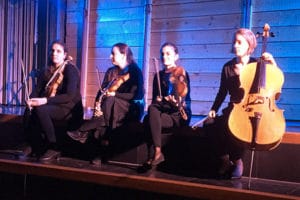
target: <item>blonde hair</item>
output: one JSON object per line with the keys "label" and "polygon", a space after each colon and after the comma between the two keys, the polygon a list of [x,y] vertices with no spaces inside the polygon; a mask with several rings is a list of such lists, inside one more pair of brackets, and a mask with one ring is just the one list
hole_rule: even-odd
{"label": "blonde hair", "polygon": [[237,35],[241,35],[245,38],[249,45],[248,53],[249,55],[253,53],[257,45],[257,42],[255,34],[250,30],[245,28],[241,28],[237,30],[234,34],[233,39],[231,52],[234,53],[235,51],[234,52],[234,47],[235,39]]}

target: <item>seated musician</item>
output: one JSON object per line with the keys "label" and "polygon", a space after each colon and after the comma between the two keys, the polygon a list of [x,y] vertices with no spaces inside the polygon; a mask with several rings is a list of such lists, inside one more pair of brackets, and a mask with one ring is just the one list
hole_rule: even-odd
{"label": "seated musician", "polygon": [[[241,95],[239,75],[241,70],[246,67],[248,63],[257,62],[257,59],[250,57],[257,45],[256,37],[251,30],[240,28],[234,34],[232,46],[232,52],[236,56],[232,59],[224,64],[221,75],[220,86],[208,116],[210,119],[215,118],[215,122],[217,129],[214,133],[214,140],[216,149],[221,162],[221,165],[218,171],[221,178],[240,178],[243,173],[243,163],[242,159],[245,149],[244,145],[240,142],[234,139],[228,128],[228,119],[234,104],[240,102],[244,95]],[[227,107],[222,110],[222,115],[216,119],[216,115],[227,94],[231,97]],[[262,58],[267,61],[276,66],[276,62],[275,61],[270,53],[266,52],[262,54]]]}
{"label": "seated musician", "polygon": [[80,77],[78,68],[67,60],[68,56],[68,52],[64,43],[57,40],[50,44],[48,58],[48,66],[45,70],[38,78],[37,85],[27,101],[27,108],[24,114],[25,118],[25,133],[30,147],[26,147],[26,154],[30,154],[32,149],[32,155],[35,155],[39,157],[42,162],[56,158],[60,155],[60,148],[58,144],[55,130],[56,120],[66,120],[73,119],[74,124],[79,123],[83,116],[83,111],[80,90]]}
{"label": "seated musician", "polygon": [[176,64],[179,58],[178,49],[173,43],[165,43],[161,46],[160,53],[161,59],[164,69],[158,72],[157,64],[155,64],[157,71],[153,81],[152,102],[148,109],[148,112],[144,119],[145,131],[147,131],[148,159],[143,165],[142,170],[147,170],[155,166],[164,161],[164,156],[161,150],[162,142],[161,140],[162,128],[175,128],[189,124],[191,116],[190,101],[190,90],[188,73],[181,67]]}
{"label": "seated musician", "polygon": [[[123,43],[118,43],[113,45],[110,56],[113,66],[107,70],[101,87],[96,97],[95,104],[94,115],[91,120],[85,121],[78,130],[66,133],[74,140],[85,143],[90,135],[95,138],[103,145],[108,145],[110,135],[111,131],[121,126],[130,120],[139,120],[144,112],[143,107],[143,85],[143,77],[140,69],[134,60],[133,54],[129,46]],[[94,161],[97,165],[101,160],[97,157]],[[102,152],[98,152],[100,158]]]}

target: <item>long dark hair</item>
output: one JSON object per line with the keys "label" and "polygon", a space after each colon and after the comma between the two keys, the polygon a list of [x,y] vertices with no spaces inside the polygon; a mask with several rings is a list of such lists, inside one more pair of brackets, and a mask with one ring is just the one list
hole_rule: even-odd
{"label": "long dark hair", "polygon": [[126,55],[127,59],[127,61],[129,65],[134,63],[136,64],[135,60],[134,59],[133,54],[131,49],[127,44],[123,43],[117,43],[113,45],[112,48],[111,52],[113,53],[113,49],[114,47],[118,47],[118,48],[120,52],[121,53]]}

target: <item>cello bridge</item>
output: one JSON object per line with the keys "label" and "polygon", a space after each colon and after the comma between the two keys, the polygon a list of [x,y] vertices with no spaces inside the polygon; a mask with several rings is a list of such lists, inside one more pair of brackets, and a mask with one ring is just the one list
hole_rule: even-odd
{"label": "cello bridge", "polygon": [[265,102],[265,98],[264,96],[250,95],[248,99],[248,101],[247,105],[251,105],[264,104]]}

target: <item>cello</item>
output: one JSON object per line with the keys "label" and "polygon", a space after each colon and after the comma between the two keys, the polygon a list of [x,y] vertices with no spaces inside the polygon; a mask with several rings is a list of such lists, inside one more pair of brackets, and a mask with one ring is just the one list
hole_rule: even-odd
{"label": "cello", "polygon": [[[240,87],[243,91],[244,96],[239,103],[235,103],[229,116],[228,123],[229,130],[235,138],[249,146],[252,151],[257,150],[269,150],[273,149],[279,145],[285,131],[285,121],[283,111],[277,107],[275,101],[279,98],[284,80],[284,76],[282,71],[277,66],[267,63],[261,58],[256,62],[248,64],[240,73]],[[262,54],[266,51],[267,39],[270,35],[269,31],[270,27],[267,23],[264,27],[264,31],[262,35]]]}

